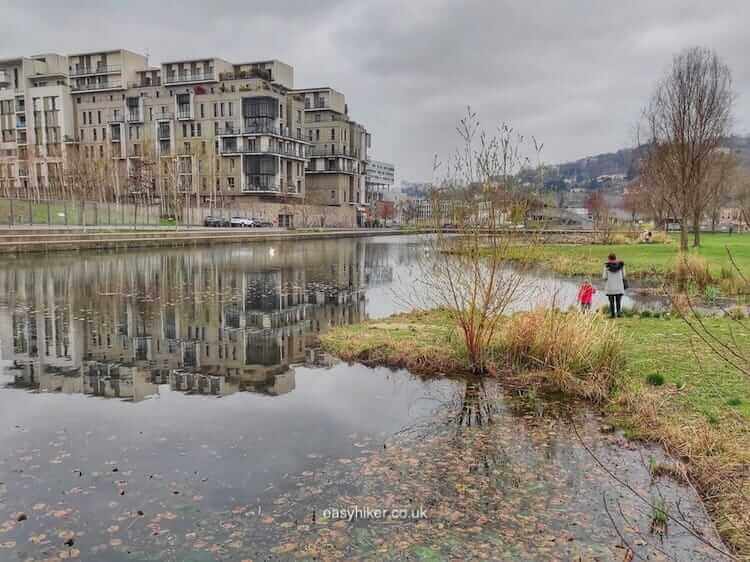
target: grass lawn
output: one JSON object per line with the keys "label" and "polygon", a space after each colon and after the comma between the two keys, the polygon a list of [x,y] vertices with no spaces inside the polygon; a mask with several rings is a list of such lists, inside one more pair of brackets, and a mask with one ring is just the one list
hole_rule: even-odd
{"label": "grass lawn", "polygon": [[[679,252],[679,243],[676,235],[669,244],[617,244],[613,245],[599,244],[577,245],[573,244],[545,245],[540,250],[540,261],[560,273],[568,275],[600,275],[603,263],[611,251],[626,264],[627,275],[638,276],[647,275],[652,272],[661,275],[667,273],[673,268]],[[727,254],[727,247],[746,276],[750,276],[750,233],[736,234],[716,234],[704,233],[702,237],[702,247],[690,251],[700,255],[707,260],[712,274],[719,278],[722,268],[731,269],[731,262]]]}
{"label": "grass lawn", "polygon": [[[97,204],[87,201],[82,214],[80,206],[73,202],[38,202],[34,202],[14,200],[12,206],[13,221],[11,221],[11,204],[9,199],[0,199],[0,226],[6,226],[11,222],[16,225],[51,225],[55,226],[68,225],[81,225],[84,218],[87,225],[126,225],[133,224],[135,211],[133,205]],[[143,225],[150,224],[155,226],[157,219],[154,208],[148,212],[144,206],[138,206],[137,223]]]}
{"label": "grass lawn", "polygon": [[[672,387],[678,391],[669,399],[685,413],[703,416],[711,423],[716,424],[728,418],[745,420],[750,431],[750,381],[718,358],[684,321],[678,318],[667,319],[634,317],[617,320],[623,333],[625,358],[622,383],[630,391],[634,385],[657,389],[648,380],[658,383],[660,375],[666,388]],[[703,321],[714,333],[721,334],[724,339],[736,338],[738,346],[750,351],[750,322],[745,322],[745,327],[724,318],[710,318]]]}

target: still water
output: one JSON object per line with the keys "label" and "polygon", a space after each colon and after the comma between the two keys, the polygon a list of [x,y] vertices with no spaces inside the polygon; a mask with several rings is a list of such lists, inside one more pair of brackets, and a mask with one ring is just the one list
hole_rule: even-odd
{"label": "still water", "polygon": [[[369,239],[262,244],[196,249],[26,257],[0,262],[0,560],[195,560],[361,559],[365,560],[520,559],[623,559],[629,549],[653,559],[714,560],[721,556],[694,535],[719,544],[695,493],[668,480],[651,481],[647,465],[664,455],[658,449],[632,446],[617,435],[600,433],[598,417],[585,406],[532,395],[507,395],[494,383],[456,379],[427,382],[406,372],[337,363],[319,352],[315,341],[329,327],[389,315],[404,308],[403,298],[418,273],[414,263],[426,249],[418,237],[374,237]],[[601,470],[584,445],[645,496],[685,521],[685,526],[670,524],[667,534],[653,530],[653,511]],[[556,294],[556,303],[574,302],[576,282],[539,277],[543,295]],[[333,509],[361,509],[351,521],[336,518]],[[406,520],[374,516],[378,508],[408,515]]]}

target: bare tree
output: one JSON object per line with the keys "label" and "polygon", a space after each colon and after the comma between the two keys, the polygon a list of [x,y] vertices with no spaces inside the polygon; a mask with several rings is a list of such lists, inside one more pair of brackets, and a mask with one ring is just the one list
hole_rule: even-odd
{"label": "bare tree", "polygon": [[644,113],[649,139],[646,147],[648,166],[652,175],[659,178],[659,185],[665,187],[664,200],[669,204],[674,218],[680,221],[681,228],[680,247],[685,252],[688,247],[688,223],[692,221],[694,229],[694,245],[700,245],[700,222],[705,213],[707,202],[705,181],[710,162],[730,128],[733,100],[731,71],[712,50],[694,47],[675,55],[671,69],[659,83]]}
{"label": "bare tree", "polygon": [[[501,125],[492,136],[482,130],[476,115],[469,109],[465,118],[460,121],[458,131],[462,146],[444,168],[445,174],[432,196],[432,219],[438,233],[432,240],[431,250],[420,264],[419,282],[409,300],[418,307],[447,309],[458,328],[465,346],[472,372],[487,373],[490,348],[502,316],[529,287],[522,267],[511,267],[511,261],[531,245],[528,240],[522,242],[511,231],[500,228],[523,198],[514,196],[521,191],[517,173],[529,163],[520,150],[527,141],[506,125]],[[441,226],[447,222],[456,225],[456,232],[443,233]]]}

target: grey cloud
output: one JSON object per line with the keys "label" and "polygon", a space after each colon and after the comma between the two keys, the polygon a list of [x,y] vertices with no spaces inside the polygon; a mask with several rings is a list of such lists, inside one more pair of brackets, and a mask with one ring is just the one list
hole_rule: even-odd
{"label": "grey cloud", "polygon": [[295,65],[297,86],[330,85],[346,93],[352,117],[368,126],[373,135],[373,156],[396,162],[400,178],[429,178],[433,154],[449,155],[456,145],[455,124],[469,104],[478,111],[488,129],[503,121],[545,142],[544,160],[555,162],[618,148],[633,143],[633,127],[655,81],[670,64],[672,54],[689,45],[700,44],[715,48],[733,70],[738,97],[735,114],[737,132],[750,131],[750,102],[746,93],[750,87],[750,67],[745,62],[745,53],[750,52],[750,37],[745,28],[750,18],[750,3],[740,0],[713,3],[675,0],[622,2],[576,1],[410,0],[336,0],[214,1],[126,2],[86,0],[59,2],[13,0],[4,7],[0,52],[4,56],[51,51],[68,52],[118,46],[149,53],[153,62],[188,56],[218,56],[234,61],[275,57]]}

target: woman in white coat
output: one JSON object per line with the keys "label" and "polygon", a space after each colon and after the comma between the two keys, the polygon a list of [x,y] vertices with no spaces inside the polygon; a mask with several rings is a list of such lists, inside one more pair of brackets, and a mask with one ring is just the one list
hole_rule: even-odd
{"label": "woman in white coat", "polygon": [[612,318],[621,316],[621,305],[622,297],[625,291],[624,261],[617,260],[615,253],[610,253],[607,261],[604,265],[602,277],[606,281],[605,292],[609,300],[609,304],[610,314]]}

